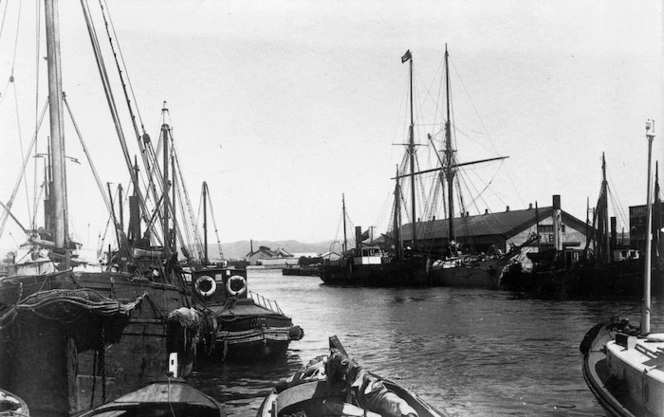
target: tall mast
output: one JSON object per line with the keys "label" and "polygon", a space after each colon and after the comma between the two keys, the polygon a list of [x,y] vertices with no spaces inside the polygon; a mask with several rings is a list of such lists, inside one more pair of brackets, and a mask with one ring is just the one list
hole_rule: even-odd
{"label": "tall mast", "polygon": [[[68,226],[67,221],[68,217],[65,154],[62,101],[62,83],[59,29],[58,0],[45,0],[45,13],[46,35],[48,78],[49,104],[50,133],[51,169],[53,182],[53,186],[51,191],[53,220],[53,235],[56,249],[63,250],[67,248],[68,238]],[[65,257],[67,264],[69,257]]]}
{"label": "tall mast", "polygon": [[416,235],[417,226],[415,192],[415,177],[414,173],[415,155],[414,130],[413,98],[413,63],[412,54],[410,54],[409,64],[410,74],[410,115],[409,138],[409,142],[408,149],[410,156],[411,189],[412,237],[412,243],[414,249],[417,243],[417,233]]}
{"label": "tall mast", "polygon": [[396,170],[397,172],[394,195],[395,200],[394,219],[394,235],[395,255],[397,260],[401,260],[402,256],[401,227],[401,212],[400,197],[401,195],[399,177],[399,170],[397,164]]}
{"label": "tall mast", "polygon": [[342,192],[342,206],[343,226],[344,240],[342,248],[342,252],[345,253],[347,250],[347,241],[346,220],[346,213],[345,200],[345,196]]}
{"label": "tall mast", "polygon": [[208,240],[207,236],[208,232],[207,229],[207,192],[208,188],[206,182],[203,182],[203,222],[204,244],[204,265],[208,265]]}
{"label": "tall mast", "polygon": [[163,138],[163,185],[162,189],[163,195],[163,222],[164,244],[167,253],[170,253],[170,234],[169,217],[170,203],[169,190],[170,192],[169,183],[169,126],[166,122],[166,116],[168,111],[166,107],[166,103],[165,101],[162,110],[163,121],[161,129]]}
{"label": "tall mast", "polygon": [[611,260],[610,248],[609,227],[608,204],[608,183],[606,177],[606,166],[605,157],[603,151],[602,158],[602,179],[603,177],[602,186],[602,198],[601,205],[600,209],[602,214],[603,241],[602,242],[604,246],[604,262],[608,264]]}
{"label": "tall mast", "polygon": [[453,225],[454,208],[453,179],[455,174],[454,163],[454,152],[452,148],[451,137],[450,99],[450,88],[449,69],[447,43],[445,46],[445,67],[446,103],[445,141],[445,152],[447,169],[446,170],[446,175],[448,191],[448,241],[451,243],[455,238],[455,233]]}
{"label": "tall mast", "polygon": [[651,166],[652,144],[655,136],[654,131],[654,121],[652,121],[652,132],[650,132],[651,126],[651,120],[646,121],[646,137],[648,141],[648,160],[647,183],[647,196],[646,213],[647,219],[645,233],[645,238],[644,279],[643,298],[641,320],[641,334],[644,335],[650,333],[651,288],[651,245],[652,223],[651,181]]}

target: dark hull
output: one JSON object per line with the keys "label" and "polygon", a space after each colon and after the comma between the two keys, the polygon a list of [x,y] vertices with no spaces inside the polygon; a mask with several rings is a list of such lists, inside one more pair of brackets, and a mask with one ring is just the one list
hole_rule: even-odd
{"label": "dark hull", "polygon": [[[580,267],[569,269],[555,269],[544,271],[535,271],[531,273],[523,273],[519,283],[518,290],[529,292],[541,297],[559,299],[627,299],[640,300],[643,293],[643,262],[618,262],[613,264],[594,267]],[[656,296],[664,295],[664,270],[658,269],[652,269],[652,293]]]}
{"label": "dark hull", "polygon": [[[163,377],[168,370],[169,336],[167,318],[170,312],[188,304],[187,294],[182,287],[130,277],[126,274],[108,272],[96,273],[75,273],[68,271],[44,276],[6,278],[0,290],[1,316],[17,304],[19,293],[23,301],[27,295],[43,292],[50,289],[67,289],[88,288],[120,303],[129,303],[144,297],[129,317],[117,318],[98,316],[83,311],[67,321],[58,320],[30,311],[20,311],[0,329],[0,384],[23,398],[35,413],[42,415],[66,415],[96,406],[142,387],[155,378]],[[186,373],[193,362],[193,352],[183,352],[179,355],[180,371]]]}
{"label": "dark hull", "polygon": [[427,260],[424,258],[411,258],[401,261],[395,261],[388,263],[372,265],[356,265],[350,266],[347,264],[340,265],[328,264],[320,266],[320,276],[322,281],[326,284],[332,285],[353,286],[384,287],[413,286],[424,286],[429,285],[429,275],[427,269]]}
{"label": "dark hull", "polygon": [[319,267],[295,267],[293,268],[286,268],[282,269],[282,275],[287,276],[320,276]]}
{"label": "dark hull", "polygon": [[204,329],[207,336],[203,342],[204,346],[198,351],[205,361],[215,359],[233,362],[264,360],[271,361],[284,357],[291,340],[299,340],[303,334],[299,327],[293,326],[292,319],[278,311],[268,308],[268,301],[261,297],[256,296],[263,305],[251,298],[229,299],[222,305],[218,304],[207,305],[200,311],[204,314],[213,314],[216,324],[207,320]]}
{"label": "dark hull", "polygon": [[464,288],[475,288],[490,289],[494,290],[501,289],[501,271],[502,265],[496,260],[489,260],[470,265],[464,265],[448,268],[431,268],[430,275],[431,286],[459,287]]}

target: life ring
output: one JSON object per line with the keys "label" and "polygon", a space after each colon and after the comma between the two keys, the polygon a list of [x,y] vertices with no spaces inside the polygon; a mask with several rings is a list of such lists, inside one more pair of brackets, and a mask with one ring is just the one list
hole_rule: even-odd
{"label": "life ring", "polygon": [[[195,285],[195,289],[200,295],[204,297],[208,297],[212,295],[216,290],[216,282],[212,277],[208,276],[201,276],[196,280]],[[206,290],[202,289],[201,286],[203,283],[204,287],[210,287]]]}
{"label": "life ring", "polygon": [[[240,296],[246,293],[247,289],[247,284],[245,278],[239,275],[232,275],[228,280],[226,284],[227,293],[231,296]],[[233,284],[239,281],[241,285],[240,289],[236,290],[233,289]]]}

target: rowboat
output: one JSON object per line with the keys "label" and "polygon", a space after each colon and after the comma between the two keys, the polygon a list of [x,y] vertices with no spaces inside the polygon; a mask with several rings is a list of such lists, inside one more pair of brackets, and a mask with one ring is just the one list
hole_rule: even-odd
{"label": "rowboat", "polygon": [[257,417],[282,417],[290,415],[318,416],[397,417],[405,416],[418,417],[444,417],[448,415],[435,409],[411,391],[388,379],[383,378],[361,367],[350,358],[336,336],[331,336],[330,341],[330,355],[315,358],[303,369],[275,387],[265,399],[258,410]]}
{"label": "rowboat", "polygon": [[187,416],[210,417],[226,417],[223,405],[211,397],[186,384],[182,378],[165,378],[165,379],[157,381],[108,403],[94,408],[77,415],[77,417],[109,416],[128,416],[137,417],[160,416],[182,417]]}

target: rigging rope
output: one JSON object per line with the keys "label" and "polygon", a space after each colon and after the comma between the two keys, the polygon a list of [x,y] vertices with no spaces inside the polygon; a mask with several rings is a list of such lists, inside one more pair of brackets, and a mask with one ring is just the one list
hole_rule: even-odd
{"label": "rigging rope", "polygon": [[6,207],[0,217],[0,238],[2,237],[8,216],[13,204],[19,187],[24,177],[25,170],[30,159],[31,154],[36,142],[39,129],[43,121],[48,105],[48,101],[45,102],[38,125],[38,127],[35,131],[33,137],[23,161],[22,167],[9,200],[6,204]]}
{"label": "rigging rope", "polygon": [[208,191],[207,196],[208,194],[208,200],[210,207],[210,211],[212,215],[213,225],[214,228],[219,251],[219,254],[222,260],[224,256],[218,232],[218,230],[214,214],[214,210],[212,204],[211,196],[210,195]]}
{"label": "rigging rope", "polygon": [[[87,27],[97,64],[97,66],[109,107],[110,112],[121,147],[123,155],[133,183],[138,184],[137,174],[134,170],[119,116],[117,106],[111,89],[110,82],[95,29],[91,17],[89,8],[86,0],[81,0],[81,4]],[[148,219],[148,211],[140,189],[136,186],[135,191],[139,198],[139,207],[146,223]]]}

